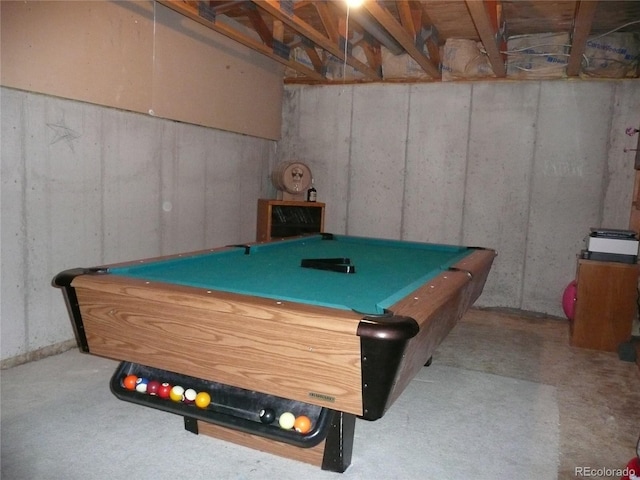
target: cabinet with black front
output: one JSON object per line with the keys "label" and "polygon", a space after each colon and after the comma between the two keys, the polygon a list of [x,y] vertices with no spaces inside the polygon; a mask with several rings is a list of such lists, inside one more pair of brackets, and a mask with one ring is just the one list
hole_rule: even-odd
{"label": "cabinet with black front", "polygon": [[306,234],[322,232],[324,227],[324,214],[325,204],[320,202],[291,201],[268,199],[259,199],[258,204],[256,237],[257,241],[268,241],[274,239],[291,237]]}

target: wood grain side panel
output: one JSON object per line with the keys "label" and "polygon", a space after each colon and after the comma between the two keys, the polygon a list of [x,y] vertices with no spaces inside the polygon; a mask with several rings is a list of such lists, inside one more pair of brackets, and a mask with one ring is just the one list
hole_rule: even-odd
{"label": "wood grain side panel", "polygon": [[403,309],[403,315],[409,315],[417,321],[420,327],[419,333],[409,341],[387,408],[399,397],[406,387],[433,354],[439,345],[453,328],[461,316],[461,307],[466,288],[470,285],[468,276],[461,272],[448,272],[446,279],[442,276],[435,279],[424,287],[415,292],[413,305]]}
{"label": "wood grain side panel", "polygon": [[454,265],[454,268],[471,273],[473,278],[471,288],[468,292],[469,297],[464,307],[465,311],[475,302],[482,292],[494,260],[497,254],[494,250],[488,249],[482,249],[474,251],[471,255],[466,257]]}
{"label": "wood grain side panel", "polygon": [[295,460],[318,466],[322,466],[326,441],[322,441],[316,446],[309,448],[302,448],[239,431],[233,430],[213,424],[200,421],[197,422],[199,433],[247,447]]}
{"label": "wood grain side panel", "polygon": [[438,347],[482,292],[495,255],[494,250],[477,250],[455,266],[460,271],[446,271],[392,307],[395,314],[413,317],[420,327],[419,333],[409,341],[388,405],[389,406],[399,397],[409,383],[422,368]]}
{"label": "wood grain side panel", "polygon": [[204,309],[212,312],[227,313],[252,318],[271,320],[287,325],[302,325],[348,335],[356,335],[361,315],[345,310],[339,310],[248,296],[219,291],[202,289],[179,285],[172,285],[113,275],[98,274],[77,276],[72,283],[72,287],[127,296],[132,298],[182,306],[188,308]]}
{"label": "wood grain side panel", "polygon": [[[235,304],[229,300],[189,298],[188,294],[171,291],[164,296],[156,289],[139,287],[122,289],[119,293],[75,286],[91,353],[119,360],[124,360],[222,383],[315,404],[359,415],[362,408],[359,336],[347,334],[344,322],[336,322],[315,312],[294,311],[286,305],[271,305],[267,311],[258,303]],[[327,329],[327,325],[340,325],[343,331]]]}
{"label": "wood grain side panel", "polygon": [[637,314],[637,294],[639,266],[635,264],[630,264],[584,260],[578,260],[576,310],[572,325],[570,342],[572,346],[598,350],[615,352],[621,343],[629,341],[631,337],[633,321]]}

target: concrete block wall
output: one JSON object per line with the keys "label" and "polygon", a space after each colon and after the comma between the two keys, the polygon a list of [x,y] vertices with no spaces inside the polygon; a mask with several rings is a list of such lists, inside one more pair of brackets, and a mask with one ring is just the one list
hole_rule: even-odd
{"label": "concrete block wall", "polygon": [[276,142],[38,94],[2,88],[0,94],[2,148],[1,233],[1,348],[3,367],[48,349],[51,353],[73,341],[73,333],[60,290],[51,287],[52,277],[64,269],[92,266],[255,240],[256,200],[266,188],[265,183],[275,152]]}
{"label": "concrete block wall", "polygon": [[627,228],[634,179],[633,160],[636,139],[623,134],[626,127],[640,125],[640,82],[636,80],[609,81],[496,82],[396,85],[286,86],[281,140],[277,142],[6,88],[0,89],[1,135],[1,350],[3,367],[73,344],[73,334],[60,291],[51,287],[51,278],[61,270],[253,240],[255,233],[256,198],[275,194],[268,175],[278,161],[297,159],[311,165],[321,201],[327,202],[326,231],[445,243],[483,245],[497,249],[499,254],[479,305],[515,308],[562,316],[560,295],[575,273],[575,259],[591,226]]}
{"label": "concrete block wall", "polygon": [[485,290],[477,305],[512,308],[562,316],[561,298],[564,288],[575,276],[576,258],[591,227],[628,228],[634,177],[634,152],[624,152],[625,147],[633,148],[636,140],[623,134],[626,127],[640,125],[640,82],[636,80],[598,81],[561,81],[311,86],[286,86],[283,110],[283,134],[278,146],[277,161],[300,160],[308,164],[314,174],[319,200],[327,203],[325,226],[328,232],[455,244],[480,245],[496,249],[499,254]]}

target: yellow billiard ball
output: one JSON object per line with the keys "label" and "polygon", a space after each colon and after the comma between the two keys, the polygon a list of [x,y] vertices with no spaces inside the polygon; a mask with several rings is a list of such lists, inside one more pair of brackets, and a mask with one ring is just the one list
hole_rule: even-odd
{"label": "yellow billiard ball", "polygon": [[182,402],[184,399],[184,388],[180,386],[174,386],[171,390],[169,395],[171,400],[175,402]]}
{"label": "yellow billiard ball", "polygon": [[196,397],[195,399],[195,403],[197,407],[202,408],[207,408],[211,402],[211,397],[209,393],[205,392],[199,392]]}

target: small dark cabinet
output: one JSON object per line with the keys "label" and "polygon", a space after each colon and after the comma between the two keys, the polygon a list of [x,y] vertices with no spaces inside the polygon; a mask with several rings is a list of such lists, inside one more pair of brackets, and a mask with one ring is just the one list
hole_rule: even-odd
{"label": "small dark cabinet", "polygon": [[290,237],[305,234],[322,232],[324,227],[324,214],[325,204],[318,202],[290,201],[266,199],[258,199],[257,230],[256,241],[268,241],[273,239]]}

